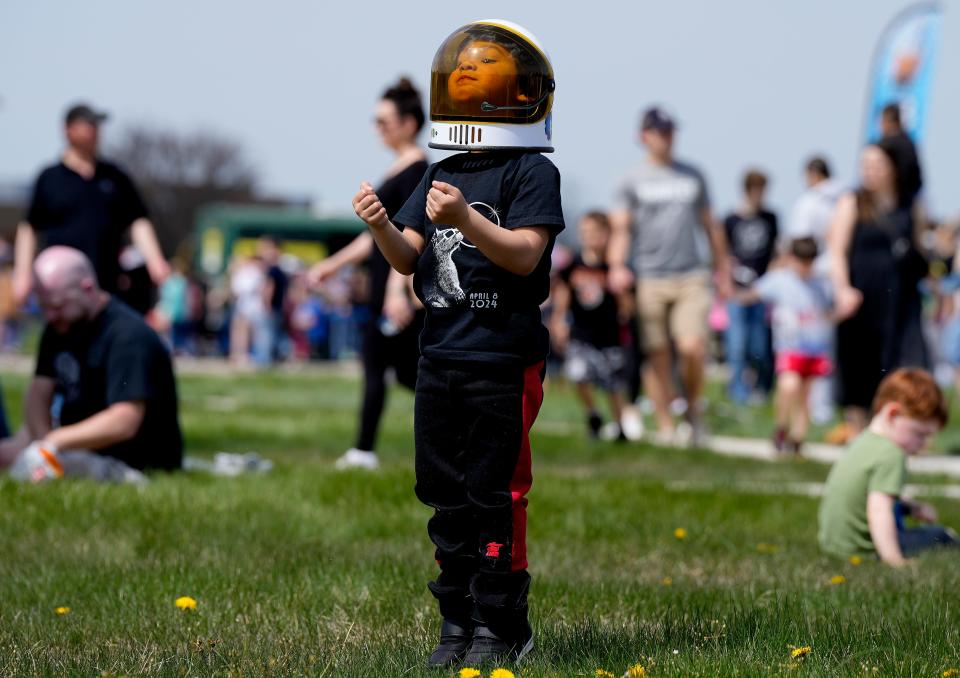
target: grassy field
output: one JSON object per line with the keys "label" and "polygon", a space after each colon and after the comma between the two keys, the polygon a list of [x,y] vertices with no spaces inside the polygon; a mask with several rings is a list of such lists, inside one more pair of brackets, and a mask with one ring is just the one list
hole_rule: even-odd
{"label": "grassy field", "polygon": [[[267,476],[222,479],[194,473],[157,477],[145,488],[72,482],[35,487],[0,479],[0,675],[167,676],[420,676],[432,644],[438,623],[425,582],[436,573],[424,527],[429,513],[412,495],[412,397],[394,391],[381,440],[384,469],[377,474],[332,471],[332,461],[352,442],[359,384],[346,378],[266,374],[181,378],[183,421],[190,454],[256,450],[277,463]],[[764,463],[653,447],[586,442],[580,415],[568,393],[551,390],[534,435],[535,481],[530,497],[531,608],[538,649],[514,671],[517,676],[596,676],[599,668],[618,676],[639,662],[650,676],[939,676],[960,663],[957,555],[933,553],[905,572],[892,572],[872,561],[856,565],[822,556],[816,546],[816,500],[790,491],[795,484],[822,482],[828,468],[805,462]],[[25,377],[3,377],[13,421]],[[960,503],[934,499],[946,523],[960,524]],[[180,595],[196,598],[197,609],[182,612],[173,603]],[[734,421],[729,428],[769,428],[769,421],[758,420]],[[810,653],[795,661],[791,649],[810,646]]]}

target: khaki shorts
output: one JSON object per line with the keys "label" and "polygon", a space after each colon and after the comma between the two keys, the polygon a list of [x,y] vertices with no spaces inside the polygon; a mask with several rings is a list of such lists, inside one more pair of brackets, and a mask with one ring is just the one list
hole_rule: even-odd
{"label": "khaki shorts", "polygon": [[706,340],[709,334],[708,318],[713,298],[709,272],[695,272],[664,278],[641,278],[638,283],[637,300],[644,350],[655,351],[667,346],[671,337],[674,341],[699,339]]}

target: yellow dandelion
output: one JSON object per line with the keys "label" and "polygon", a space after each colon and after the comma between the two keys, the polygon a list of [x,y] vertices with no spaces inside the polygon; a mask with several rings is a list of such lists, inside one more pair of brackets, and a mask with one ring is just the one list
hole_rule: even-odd
{"label": "yellow dandelion", "polygon": [[854,566],[858,566],[862,564],[863,560],[861,556],[856,555],[849,557],[849,560],[850,564]]}
{"label": "yellow dandelion", "polygon": [[58,615],[66,615],[70,613],[71,611],[72,610],[68,607],[64,606],[60,606],[60,607],[55,608],[55,613]]}
{"label": "yellow dandelion", "polygon": [[627,670],[623,677],[624,678],[647,678],[647,672],[641,664],[637,663],[629,668]]}
{"label": "yellow dandelion", "polygon": [[846,581],[846,577],[842,575],[835,575],[831,577],[829,584],[834,585],[843,585]]}
{"label": "yellow dandelion", "polygon": [[481,672],[474,668],[462,668],[459,673],[459,678],[478,678],[481,676]]}
{"label": "yellow dandelion", "polygon": [[615,678],[614,674],[604,669],[598,668],[595,672],[595,678]]}
{"label": "yellow dandelion", "polygon": [[515,678],[514,673],[506,669],[502,668],[497,668],[490,673],[490,678]]}
{"label": "yellow dandelion", "polygon": [[809,655],[812,650],[811,646],[795,647],[791,652],[791,658],[797,659]]}
{"label": "yellow dandelion", "polygon": [[670,577],[664,577],[661,581],[662,586],[668,586],[666,587],[672,586],[674,580]]}
{"label": "yellow dandelion", "polygon": [[956,676],[960,676],[960,669],[955,668],[951,668],[946,670],[941,674],[944,678],[948,678]]}
{"label": "yellow dandelion", "polygon": [[681,540],[685,539],[687,536],[687,529],[680,527],[675,529],[673,533],[676,539]]}
{"label": "yellow dandelion", "polygon": [[764,554],[774,554],[780,552],[780,547],[774,544],[763,543],[759,543],[757,546],[757,552]]}
{"label": "yellow dandelion", "polygon": [[195,610],[197,607],[197,602],[194,598],[187,596],[183,596],[176,599],[175,603],[176,607],[180,609],[185,611],[190,610]]}

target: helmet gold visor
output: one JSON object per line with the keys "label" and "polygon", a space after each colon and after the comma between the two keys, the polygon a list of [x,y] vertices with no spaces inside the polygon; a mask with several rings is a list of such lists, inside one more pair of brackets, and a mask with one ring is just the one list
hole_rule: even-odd
{"label": "helmet gold visor", "polygon": [[502,122],[520,124],[534,123],[544,118],[550,110],[555,86],[552,69],[546,55],[522,36],[507,28],[488,24],[471,24],[456,31],[444,41],[434,58],[431,85],[431,121]]}

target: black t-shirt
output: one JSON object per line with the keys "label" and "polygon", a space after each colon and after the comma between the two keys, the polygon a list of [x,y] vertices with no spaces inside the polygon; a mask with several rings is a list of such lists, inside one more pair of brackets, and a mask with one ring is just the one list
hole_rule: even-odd
{"label": "black t-shirt", "polygon": [[915,144],[905,131],[882,139],[882,145],[889,151],[896,166],[898,182],[897,187],[901,205],[910,207],[923,186],[922,173]]}
{"label": "black t-shirt", "polygon": [[[546,157],[528,150],[457,154],[431,166],[406,204],[395,217],[393,222],[413,229],[424,237],[426,244],[418,263],[413,286],[428,312],[421,338],[421,354],[431,359],[527,366],[545,358],[548,348],[548,333],[542,324],[539,305],[548,297],[550,260],[555,237],[564,227],[560,191],[560,174]],[[549,230],[550,240],[535,270],[528,276],[515,275],[492,263],[476,246],[469,242],[457,228],[430,222],[425,213],[427,194],[435,179],[458,187],[469,204],[494,223],[511,230],[521,227],[542,226]]]}
{"label": "black t-shirt", "polygon": [[270,310],[275,312],[282,311],[287,292],[289,282],[287,274],[278,266],[274,264],[268,268],[267,275],[273,284],[270,306]]}
{"label": "black t-shirt", "polygon": [[570,337],[601,349],[620,345],[618,309],[616,299],[607,288],[608,268],[607,263],[587,264],[579,253],[568,266],[559,272],[560,278],[570,289],[570,308],[572,321]]}
{"label": "black t-shirt", "polygon": [[55,392],[62,398],[60,425],[69,425],[82,421],[118,402],[141,401],[145,402],[145,415],[140,428],[133,439],[97,451],[121,460],[135,468],[175,469],[181,467],[183,442],[178,420],[176,387],[170,356],[158,335],[133,310],[112,297],[104,309],[93,321],[75,326],[66,334],[60,334],[48,326],[42,335],[35,375],[56,380]]}
{"label": "black t-shirt", "polygon": [[93,177],[88,181],[61,162],[44,170],[37,179],[26,219],[36,231],[41,249],[54,245],[66,245],[82,251],[92,262],[102,289],[115,293],[120,270],[118,260],[122,244],[122,236],[136,219],[147,216],[147,210],[132,181],[119,167],[98,159]]}
{"label": "black t-shirt", "polygon": [[775,214],[762,209],[753,217],[745,217],[735,213],[728,216],[724,223],[731,255],[737,261],[733,274],[734,281],[741,286],[748,286],[757,278],[765,273],[774,254],[778,235],[778,222]]}
{"label": "black t-shirt", "polygon": [[[428,163],[423,159],[410,165],[384,181],[376,191],[382,205],[391,220],[397,214],[417,187],[428,167]],[[379,248],[375,246],[368,261],[371,285],[370,296],[370,305],[373,316],[377,317],[381,314],[384,302],[387,283],[391,267]]]}

